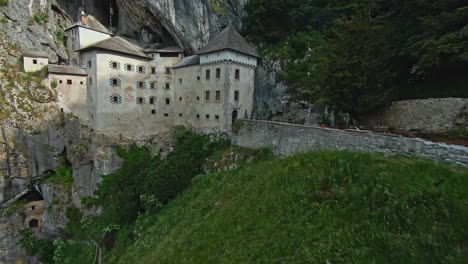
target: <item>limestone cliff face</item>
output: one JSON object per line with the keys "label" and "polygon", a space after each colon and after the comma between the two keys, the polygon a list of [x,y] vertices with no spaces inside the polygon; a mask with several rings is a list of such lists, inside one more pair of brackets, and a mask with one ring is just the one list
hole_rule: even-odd
{"label": "limestone cliff face", "polygon": [[[2,32],[2,38],[7,38],[21,49],[26,50],[40,50],[48,52],[52,63],[62,62],[68,59],[67,53],[60,37],[62,31],[71,21],[70,16],[64,11],[53,0],[16,0],[9,1],[7,6],[0,6],[0,16],[1,20],[0,27],[0,32]],[[0,50],[0,54],[13,63],[16,58],[6,50]]]}

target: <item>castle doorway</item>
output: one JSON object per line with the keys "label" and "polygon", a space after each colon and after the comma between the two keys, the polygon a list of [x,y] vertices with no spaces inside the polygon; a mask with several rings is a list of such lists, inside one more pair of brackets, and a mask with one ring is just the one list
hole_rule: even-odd
{"label": "castle doorway", "polygon": [[232,113],[232,125],[234,125],[238,118],[238,110],[234,110]]}
{"label": "castle doorway", "polygon": [[36,219],[32,219],[28,222],[30,223],[28,224],[30,228],[37,228],[39,224],[39,221]]}

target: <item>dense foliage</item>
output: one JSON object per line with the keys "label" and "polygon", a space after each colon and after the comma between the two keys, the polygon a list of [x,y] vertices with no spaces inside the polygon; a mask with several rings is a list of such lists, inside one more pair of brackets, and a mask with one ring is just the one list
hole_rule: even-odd
{"label": "dense foliage", "polygon": [[292,95],[298,100],[306,100],[310,102],[326,104],[354,114],[364,113],[391,100],[414,98],[455,96],[468,97],[468,76],[466,72],[468,64],[468,0],[409,1],[401,0],[377,0],[361,1],[339,0],[334,1],[322,0],[250,0],[247,5],[248,16],[244,18],[245,33],[260,46],[263,55],[281,61],[284,69],[279,78],[290,86]]}
{"label": "dense foliage", "polygon": [[[128,149],[116,148],[117,154],[125,160],[123,166],[114,173],[103,177],[103,181],[99,185],[94,198],[85,199],[83,203],[90,207],[94,207],[102,212],[98,215],[84,215],[77,207],[69,207],[66,212],[68,223],[62,232],[67,236],[66,240],[44,241],[34,238],[33,234],[23,230],[21,235],[20,245],[33,255],[39,254],[43,263],[93,263],[98,248],[111,249],[116,236],[124,240],[133,239],[133,226],[138,217],[157,214],[166,204],[186,189],[191,183],[193,177],[204,173],[203,167],[208,158],[214,153],[226,148],[230,145],[229,141],[214,139],[207,135],[199,135],[185,129],[181,128],[176,131],[175,149],[163,159],[158,155],[154,155],[146,148],[133,145]],[[55,173],[51,179],[64,179],[70,172],[67,166],[62,165]]]}
{"label": "dense foliage", "polygon": [[465,248],[468,237],[466,226],[468,219],[468,171],[450,168],[423,161],[401,158],[389,158],[381,155],[344,152],[321,152],[323,153],[304,154],[284,159],[273,158],[233,171],[196,177],[189,190],[174,200],[158,214],[140,216],[135,229],[135,242],[119,239],[107,262],[112,263],[464,263],[467,257]]}

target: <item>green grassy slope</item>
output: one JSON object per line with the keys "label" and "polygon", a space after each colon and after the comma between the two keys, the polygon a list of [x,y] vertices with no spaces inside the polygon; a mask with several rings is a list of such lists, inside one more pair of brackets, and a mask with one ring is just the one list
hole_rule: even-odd
{"label": "green grassy slope", "polygon": [[430,162],[399,158],[389,158],[378,155],[343,152],[327,152],[299,155],[284,159],[274,158],[233,171],[196,177],[191,188],[166,207],[156,216],[140,216],[133,235],[135,241],[117,241],[116,247],[107,257],[106,263],[328,263],[405,263],[462,263],[467,259],[468,233],[468,171],[435,165]]}

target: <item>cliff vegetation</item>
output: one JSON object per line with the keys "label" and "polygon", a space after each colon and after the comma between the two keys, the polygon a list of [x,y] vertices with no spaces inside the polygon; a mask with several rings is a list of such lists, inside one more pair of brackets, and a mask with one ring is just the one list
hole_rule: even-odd
{"label": "cliff vegetation", "polygon": [[[120,150],[127,161],[121,170],[106,178],[99,189],[96,202],[104,204],[102,216],[84,216],[76,207],[67,211],[70,221],[64,231],[70,239],[41,243],[52,251],[42,259],[61,257],[59,263],[92,263],[96,252],[93,242],[102,248],[105,263],[228,263],[275,262],[302,263],[461,263],[468,257],[465,249],[468,233],[465,227],[468,220],[468,171],[419,160],[349,152],[321,152],[298,155],[283,159],[271,156],[267,150],[246,151],[257,158],[235,170],[196,176],[191,171],[201,173],[199,161],[208,156],[197,151],[187,151],[189,146],[208,146],[197,137],[189,136],[167,161],[152,157],[143,149],[134,147],[128,151]],[[217,156],[223,158],[222,152],[220,147]]]}

